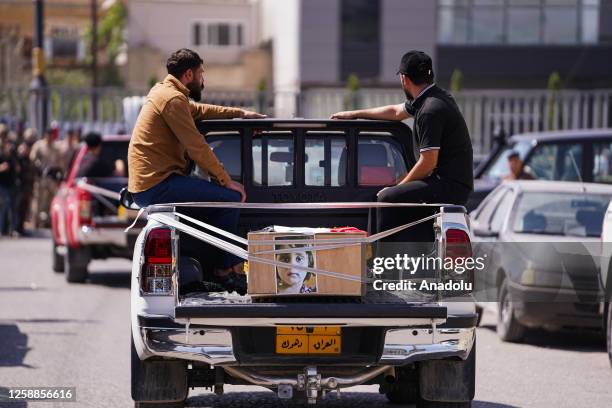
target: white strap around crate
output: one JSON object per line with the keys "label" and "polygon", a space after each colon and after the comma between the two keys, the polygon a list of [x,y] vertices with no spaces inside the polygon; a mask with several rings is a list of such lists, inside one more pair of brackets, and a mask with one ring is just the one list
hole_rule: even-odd
{"label": "white strap around crate", "polygon": [[[294,268],[326,276],[352,281],[362,282],[361,277],[354,276],[316,268],[312,268],[263,258],[254,255],[286,253],[340,248],[363,244],[369,244],[413,226],[438,217],[439,213],[378,233],[368,237],[358,238],[305,239],[295,240],[282,240],[282,244],[296,244],[313,245],[296,248],[261,251],[251,253],[240,247],[183,223],[168,215],[160,213],[149,214],[150,219],[175,228],[180,231],[250,262],[257,262],[270,265],[284,267],[290,266]],[[203,228],[220,234],[229,239],[245,245],[251,243],[259,245],[276,245],[280,241],[268,240],[248,241],[243,238],[181,213],[175,211],[171,213],[176,217],[182,218]],[[141,214],[144,209],[140,209],[137,219]]]}

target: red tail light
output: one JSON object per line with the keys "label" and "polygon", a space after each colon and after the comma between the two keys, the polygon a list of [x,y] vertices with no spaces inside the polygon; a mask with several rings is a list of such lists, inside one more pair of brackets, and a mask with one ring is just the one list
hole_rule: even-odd
{"label": "red tail light", "polygon": [[92,223],[92,198],[91,194],[87,191],[78,188],[77,193],[78,213],[79,225],[87,225]]}
{"label": "red tail light", "polygon": [[472,256],[472,249],[470,240],[468,235],[465,231],[458,229],[448,229],[446,232],[446,257],[455,259],[460,258],[468,258]]}
{"label": "red tail light", "polygon": [[142,271],[141,278],[141,287],[143,292],[149,294],[171,294],[173,289],[172,276],[172,264],[173,260],[171,230],[167,228],[154,228],[149,231],[146,240],[144,254],[145,260]]}

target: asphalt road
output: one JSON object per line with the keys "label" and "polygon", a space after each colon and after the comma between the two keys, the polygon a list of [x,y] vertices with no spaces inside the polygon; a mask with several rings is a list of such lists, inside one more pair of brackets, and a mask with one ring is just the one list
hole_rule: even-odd
{"label": "asphalt road", "polygon": [[[53,273],[50,268],[50,242],[46,237],[15,240],[0,238],[0,387],[76,386],[77,403],[29,403],[33,407],[59,406],[124,407],[133,406],[130,398],[129,335],[129,262],[120,260],[92,262],[90,283],[80,285],[68,285],[62,275]],[[530,334],[527,344],[507,344],[499,342],[494,331],[492,316],[485,316],[482,327],[478,329],[476,407],[498,408],[515,407],[612,407],[612,370],[609,366],[602,338],[594,334],[577,332],[558,334],[541,332]],[[282,407],[271,392],[257,387],[229,386],[223,398],[197,389],[190,394],[188,407]],[[389,406],[383,396],[379,395],[377,386],[362,386],[348,389],[338,401],[333,394],[320,406],[329,407],[368,407]],[[15,404],[5,405],[11,407],[26,406]]]}

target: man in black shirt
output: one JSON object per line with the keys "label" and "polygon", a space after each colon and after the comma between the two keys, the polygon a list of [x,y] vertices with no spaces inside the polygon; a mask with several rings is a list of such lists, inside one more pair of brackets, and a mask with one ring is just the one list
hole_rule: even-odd
{"label": "man in black shirt", "polygon": [[[404,104],[392,105],[369,109],[340,112],[332,115],[332,119],[353,119],[357,118],[391,120],[399,121],[414,117],[414,127],[413,131],[420,154],[417,163],[397,185],[385,188],[378,193],[378,201],[385,202],[412,203],[444,203],[464,205],[473,189],[473,154],[471,141],[465,121],[456,103],[450,94],[433,83],[434,77],[431,58],[422,51],[410,51],[402,57],[398,72],[402,86],[408,100]],[[383,217],[379,217],[379,228],[391,227],[398,212],[383,212]]]}

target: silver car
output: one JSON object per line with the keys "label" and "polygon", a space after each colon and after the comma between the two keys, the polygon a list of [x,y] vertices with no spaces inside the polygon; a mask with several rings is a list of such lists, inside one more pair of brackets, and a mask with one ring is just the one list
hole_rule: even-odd
{"label": "silver car", "polygon": [[601,287],[598,276],[601,252],[600,240],[602,221],[612,193],[612,186],[588,183],[539,181],[507,181],[495,189],[472,214],[474,242],[474,257],[484,257],[486,268],[474,274],[476,297],[481,305],[497,312],[497,333],[503,341],[521,341],[527,328],[541,328],[552,330],[575,327],[601,329],[603,305]]}

